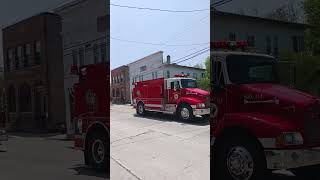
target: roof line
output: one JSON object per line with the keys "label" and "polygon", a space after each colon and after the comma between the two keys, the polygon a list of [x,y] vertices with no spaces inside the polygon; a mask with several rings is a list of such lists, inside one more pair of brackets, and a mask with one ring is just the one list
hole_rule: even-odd
{"label": "roof line", "polygon": [[[163,53],[163,51],[160,51],[156,52],[147,56],[144,57],[132,62],[127,64],[128,65],[133,64],[142,60],[149,57],[153,56],[157,54]],[[163,60],[162,59],[162,61],[163,61]]]}
{"label": "roof line", "polygon": [[249,18],[250,19],[263,21],[276,23],[285,24],[300,26],[305,26],[303,27],[309,26],[308,24],[295,22],[283,21],[275,19],[273,19],[262,17],[246,15],[239,14],[235,13],[228,12],[216,10],[215,11],[211,11],[211,13],[218,15],[227,16],[236,16],[245,18]]}

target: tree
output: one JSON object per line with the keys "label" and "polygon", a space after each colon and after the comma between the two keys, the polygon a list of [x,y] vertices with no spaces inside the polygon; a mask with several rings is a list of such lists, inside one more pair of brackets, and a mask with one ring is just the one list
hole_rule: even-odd
{"label": "tree", "polygon": [[210,63],[210,57],[207,57],[205,61],[205,77],[198,80],[198,84],[199,88],[209,91],[210,91],[210,77],[211,71],[210,66],[211,68]]}
{"label": "tree", "polygon": [[303,4],[304,9],[306,16],[307,22],[310,26],[306,33],[306,42],[307,50],[313,54],[314,55],[319,55],[320,53],[320,1],[318,0],[305,0]]}
{"label": "tree", "polygon": [[298,7],[295,3],[291,1],[291,2],[276,9],[270,13],[265,16],[268,18],[282,21],[291,22],[298,22],[299,20],[299,16]]}

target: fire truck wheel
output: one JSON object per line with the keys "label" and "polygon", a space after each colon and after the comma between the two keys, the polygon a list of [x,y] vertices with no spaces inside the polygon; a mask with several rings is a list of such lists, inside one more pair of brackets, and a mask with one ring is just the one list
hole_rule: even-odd
{"label": "fire truck wheel", "polygon": [[233,136],[228,138],[224,138],[216,147],[214,167],[215,167],[213,174],[219,179],[238,180],[258,180],[267,179],[268,171],[266,166],[266,162],[264,157],[263,152],[258,144],[250,138],[245,137],[241,136]]}
{"label": "fire truck wheel", "polygon": [[102,133],[93,133],[89,139],[88,153],[88,157],[89,165],[95,168],[100,169],[106,169],[108,164],[107,160],[109,157],[107,149],[108,146],[107,141],[107,136]]}
{"label": "fire truck wheel", "polygon": [[192,109],[189,105],[185,104],[182,104],[178,109],[178,114],[179,118],[183,121],[188,121],[192,119],[193,119],[193,113]]}
{"label": "fire truck wheel", "polygon": [[139,104],[138,102],[137,109],[136,110],[138,115],[142,116],[145,115],[145,110],[144,105],[141,101]]}

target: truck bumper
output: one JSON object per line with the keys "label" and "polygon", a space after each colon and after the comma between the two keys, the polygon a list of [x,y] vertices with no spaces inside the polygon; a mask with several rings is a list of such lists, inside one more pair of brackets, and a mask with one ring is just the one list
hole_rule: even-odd
{"label": "truck bumper", "polygon": [[8,141],[8,135],[7,135],[5,130],[0,130],[0,141]]}
{"label": "truck bumper", "polygon": [[210,113],[210,108],[205,108],[207,109],[194,109],[193,111],[193,115],[198,116],[209,115]]}
{"label": "truck bumper", "polygon": [[319,165],[320,165],[320,147],[316,147],[318,148],[305,149],[297,150],[265,150],[266,159],[267,161],[267,165],[268,169],[290,169],[302,167],[306,166]]}

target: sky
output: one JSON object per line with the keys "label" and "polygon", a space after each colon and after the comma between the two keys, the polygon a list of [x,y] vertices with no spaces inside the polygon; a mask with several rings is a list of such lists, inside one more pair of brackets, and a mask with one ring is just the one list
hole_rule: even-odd
{"label": "sky", "polygon": [[[210,31],[210,11],[186,13],[174,13],[143,10],[123,8],[112,6],[110,7],[111,21],[111,68],[115,68],[132,62],[149,55],[158,51],[164,51],[164,57],[171,55],[171,61],[173,62],[177,59],[185,56],[202,49],[209,47]],[[111,4],[116,4],[132,6],[178,10],[209,9],[210,0],[161,0],[156,1],[144,0],[111,0]],[[203,62],[209,54],[209,52],[189,60],[181,64],[186,65],[194,65]],[[124,40],[144,42],[156,44],[165,44],[169,46],[144,44],[120,41],[112,38]],[[189,45],[192,44],[201,44],[203,45],[187,46],[170,46],[172,45]]]}

